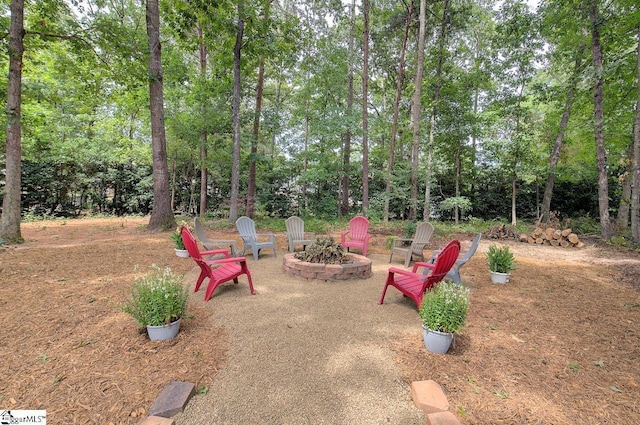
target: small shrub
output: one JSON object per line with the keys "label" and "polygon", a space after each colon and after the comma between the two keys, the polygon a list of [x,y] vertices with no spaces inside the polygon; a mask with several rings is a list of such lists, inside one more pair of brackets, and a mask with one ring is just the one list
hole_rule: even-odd
{"label": "small shrub", "polygon": [[441,332],[451,333],[455,333],[464,325],[468,310],[470,293],[470,289],[447,280],[439,282],[433,289],[425,293],[419,312],[423,325],[428,329]]}
{"label": "small shrub", "polygon": [[515,259],[513,255],[509,250],[508,246],[504,246],[499,248],[495,245],[491,245],[488,250],[487,255],[488,264],[490,271],[494,272],[503,273],[508,273],[515,268]]}
{"label": "small shrub", "polygon": [[156,265],[152,265],[149,273],[141,277],[136,277],[128,298],[125,303],[119,306],[120,310],[130,315],[141,327],[150,326],[161,326],[172,322],[184,316],[186,312],[188,293],[182,282],[182,277],[173,273],[170,268],[163,269]]}

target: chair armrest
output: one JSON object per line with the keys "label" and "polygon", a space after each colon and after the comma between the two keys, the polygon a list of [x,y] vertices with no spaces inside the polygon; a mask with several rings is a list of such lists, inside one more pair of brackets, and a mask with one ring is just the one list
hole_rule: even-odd
{"label": "chair armrest", "polygon": [[345,242],[346,235],[349,234],[349,231],[343,231],[345,232],[341,232],[340,237],[341,235],[341,242]]}
{"label": "chair armrest", "polygon": [[413,268],[413,273],[417,273],[418,268],[423,267],[427,268],[432,269],[435,267],[435,264],[430,263],[426,262],[415,262]]}
{"label": "chair armrest", "polygon": [[414,239],[406,238],[402,238],[396,237],[398,238],[393,239],[393,247],[399,246],[399,243],[412,242],[413,240]]}
{"label": "chair armrest", "polygon": [[399,274],[404,276],[411,277],[415,278],[419,280],[423,280],[427,277],[425,276],[408,270],[392,267],[388,269],[389,274]]}
{"label": "chair armrest", "polygon": [[229,258],[229,254],[228,250],[224,249],[214,249],[212,250],[202,251],[199,253],[203,256],[208,255],[215,255],[222,254],[227,258]]}
{"label": "chair armrest", "polygon": [[267,237],[271,240],[269,241],[274,241],[275,239],[275,235],[273,234],[263,234],[259,233],[255,235],[258,237]]}
{"label": "chair armrest", "polygon": [[246,257],[230,257],[232,258],[227,258],[223,259],[215,260],[208,261],[209,264],[223,264],[237,262],[239,263],[246,262]]}

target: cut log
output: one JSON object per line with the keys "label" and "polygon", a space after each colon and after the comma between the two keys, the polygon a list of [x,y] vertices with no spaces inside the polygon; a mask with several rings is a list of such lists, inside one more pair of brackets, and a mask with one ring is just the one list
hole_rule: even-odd
{"label": "cut log", "polygon": [[563,248],[567,248],[571,246],[571,243],[569,241],[565,240],[561,240],[560,242],[560,246],[565,247]]}
{"label": "cut log", "polygon": [[536,240],[534,237],[530,236],[528,236],[527,239],[527,243],[532,244],[534,244]]}
{"label": "cut log", "polygon": [[560,240],[562,237],[562,231],[560,230],[555,230],[553,234],[553,238],[556,240]]}
{"label": "cut log", "polygon": [[562,231],[561,233],[564,238],[568,237],[572,232],[572,229],[568,228],[563,230]]}
{"label": "cut log", "polygon": [[553,228],[546,228],[545,233],[547,235],[552,235],[555,231],[555,229]]}
{"label": "cut log", "polygon": [[542,245],[544,241],[544,239],[540,237],[535,239],[535,243],[539,245]]}
{"label": "cut log", "polygon": [[538,227],[532,232],[532,236],[535,238],[539,237],[543,232],[543,229]]}
{"label": "cut log", "polygon": [[579,237],[574,233],[572,233],[567,236],[567,240],[573,244],[577,244],[580,242]]}
{"label": "cut log", "polygon": [[585,246],[585,244],[584,243],[580,241],[581,242],[579,242],[575,245],[577,248],[581,248]]}
{"label": "cut log", "polygon": [[556,239],[553,239],[549,240],[549,243],[553,246],[558,246],[560,245],[560,241]]}

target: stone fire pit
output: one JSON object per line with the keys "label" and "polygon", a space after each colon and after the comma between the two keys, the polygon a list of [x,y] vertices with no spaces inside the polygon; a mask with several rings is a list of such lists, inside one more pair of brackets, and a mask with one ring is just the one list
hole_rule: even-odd
{"label": "stone fire pit", "polygon": [[355,279],[365,279],[371,276],[371,269],[372,261],[366,257],[357,254],[349,253],[351,263],[339,264],[326,264],[305,262],[295,258],[293,253],[289,253],[284,255],[283,264],[283,269],[290,275],[304,278],[308,280],[318,280],[331,281]]}

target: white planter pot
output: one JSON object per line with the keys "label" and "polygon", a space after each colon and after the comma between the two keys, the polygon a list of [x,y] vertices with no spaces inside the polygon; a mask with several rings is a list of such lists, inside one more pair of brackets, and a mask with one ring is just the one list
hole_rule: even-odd
{"label": "white planter pot", "polygon": [[510,273],[506,273],[494,272],[491,271],[490,274],[492,283],[503,284],[505,284],[509,282]]}
{"label": "white planter pot", "polygon": [[157,326],[147,326],[147,332],[149,337],[151,341],[160,340],[172,339],[178,334],[181,318],[167,325]]}
{"label": "white planter pot", "polygon": [[189,258],[189,254],[187,250],[183,250],[175,249],[174,247],[175,252],[178,257],[185,258]]}
{"label": "white planter pot", "polygon": [[443,354],[447,353],[454,339],[454,335],[450,333],[441,332],[428,329],[423,325],[423,339],[427,350],[434,353]]}

